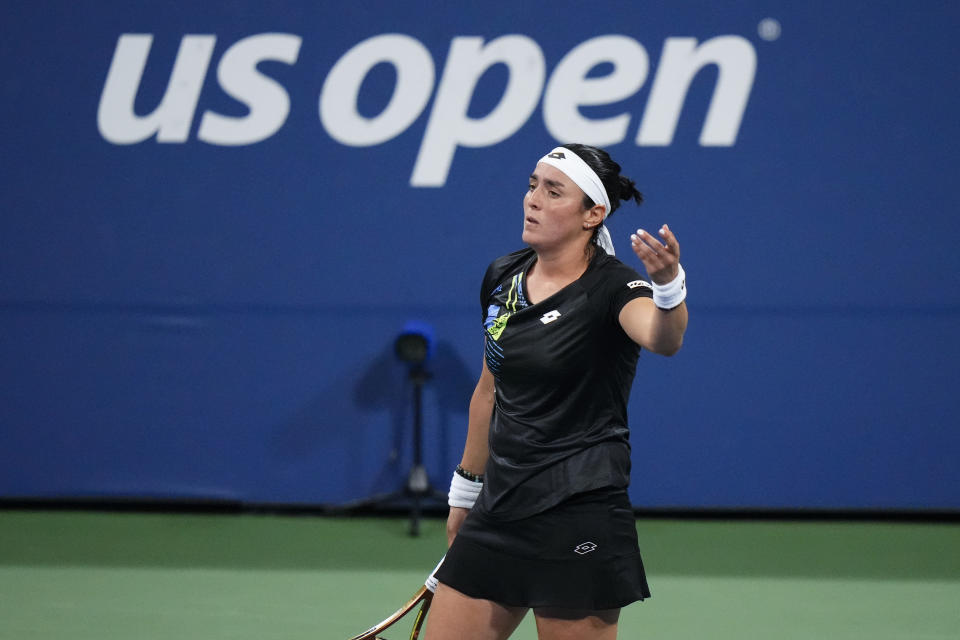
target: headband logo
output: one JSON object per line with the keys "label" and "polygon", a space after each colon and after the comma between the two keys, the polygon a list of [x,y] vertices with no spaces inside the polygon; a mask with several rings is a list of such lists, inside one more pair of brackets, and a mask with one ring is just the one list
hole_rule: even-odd
{"label": "headband logo", "polygon": [[563,152],[553,152],[547,155],[547,157],[557,159],[565,159],[565,156]]}

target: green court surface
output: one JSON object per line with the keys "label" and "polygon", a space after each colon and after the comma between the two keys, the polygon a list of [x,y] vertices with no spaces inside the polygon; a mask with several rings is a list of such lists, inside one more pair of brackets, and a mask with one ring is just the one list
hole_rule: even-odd
{"label": "green court surface", "polygon": [[[206,515],[0,510],[0,640],[205,639],[345,640],[386,616],[411,596],[444,551],[444,526],[441,520],[426,520],[420,538],[410,538],[404,519],[298,517],[254,514]],[[960,639],[960,525],[923,523],[736,521],[641,519],[637,524],[654,598],[625,608],[621,617],[620,638],[722,639]],[[537,637],[529,615],[513,638],[529,639]],[[407,637],[403,629],[385,635],[392,640]]]}

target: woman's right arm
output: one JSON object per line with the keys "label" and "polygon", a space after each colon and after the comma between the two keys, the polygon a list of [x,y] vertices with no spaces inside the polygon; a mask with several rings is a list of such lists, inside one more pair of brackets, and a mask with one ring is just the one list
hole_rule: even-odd
{"label": "woman's right arm", "polygon": [[[469,405],[468,430],[463,454],[460,465],[464,470],[477,475],[483,475],[489,454],[488,443],[489,427],[495,400],[495,388],[493,376],[487,368],[485,358],[480,376]],[[470,509],[459,507],[450,507],[447,525],[448,545],[452,542]]]}

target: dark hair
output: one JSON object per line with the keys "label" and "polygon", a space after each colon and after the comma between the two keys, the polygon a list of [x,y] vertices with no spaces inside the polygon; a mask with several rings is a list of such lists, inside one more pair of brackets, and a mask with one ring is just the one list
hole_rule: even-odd
{"label": "dark hair", "polygon": [[[621,166],[613,160],[605,150],[583,144],[571,143],[563,146],[573,152],[588,164],[601,180],[609,198],[611,209],[607,215],[612,215],[618,208],[621,201],[634,200],[639,206],[643,201],[643,195],[636,187],[634,181],[620,174]],[[584,208],[589,208],[597,204],[590,197],[584,195]]]}

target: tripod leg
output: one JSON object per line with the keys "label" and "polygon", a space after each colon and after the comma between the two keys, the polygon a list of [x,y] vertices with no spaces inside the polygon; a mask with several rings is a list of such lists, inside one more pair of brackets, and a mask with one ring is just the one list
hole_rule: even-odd
{"label": "tripod leg", "polygon": [[419,536],[420,530],[420,494],[414,494],[412,500],[410,530],[410,535],[414,537]]}

